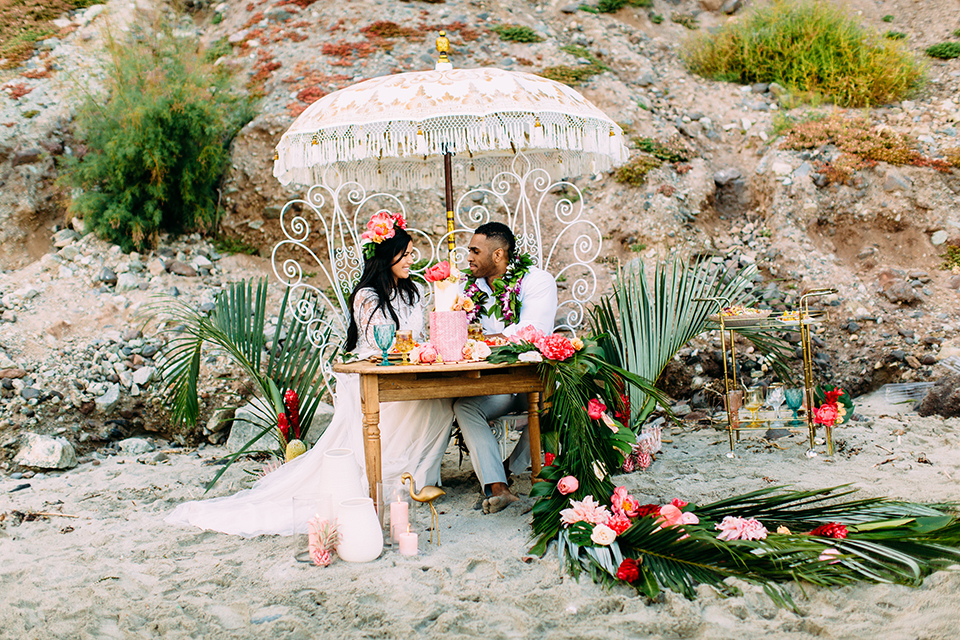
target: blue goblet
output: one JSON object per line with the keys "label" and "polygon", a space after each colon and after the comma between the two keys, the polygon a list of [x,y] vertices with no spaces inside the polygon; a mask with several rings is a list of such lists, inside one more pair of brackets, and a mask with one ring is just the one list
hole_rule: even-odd
{"label": "blue goblet", "polygon": [[382,348],[382,361],[379,366],[393,366],[388,360],[388,351],[393,343],[396,330],[395,324],[382,324],[374,326],[374,338],[378,347]]}
{"label": "blue goblet", "polygon": [[801,388],[788,388],[784,390],[786,404],[793,414],[793,422],[799,422],[798,411],[803,403],[804,390]]}

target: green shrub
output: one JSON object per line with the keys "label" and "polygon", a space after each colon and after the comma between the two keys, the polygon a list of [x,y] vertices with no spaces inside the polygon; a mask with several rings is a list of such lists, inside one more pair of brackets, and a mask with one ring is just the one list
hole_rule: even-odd
{"label": "green shrub", "polygon": [[211,20],[214,25],[220,24],[223,20],[224,18],[223,14],[218,12],[219,13],[215,13]]}
{"label": "green shrub", "polygon": [[671,21],[684,27],[690,30],[697,30],[699,27],[699,22],[695,15],[691,13],[671,13]]}
{"label": "green shrub", "polygon": [[622,166],[618,168],[614,174],[614,178],[618,182],[632,186],[641,186],[645,181],[646,175],[661,164],[660,160],[646,153],[641,153]]}
{"label": "green shrub", "polygon": [[70,210],[84,219],[86,229],[128,250],[149,248],[160,230],[175,232],[212,229],[217,219],[217,186],[229,158],[228,143],[239,129],[252,115],[252,105],[231,93],[228,78],[215,72],[199,55],[196,44],[167,34],[145,35],[128,42],[107,41],[109,60],[104,96],[90,95],[77,113],[77,136],[88,149],[83,158],[67,158],[62,182],[81,192],[71,201]]}
{"label": "green shrub", "polygon": [[932,57],[943,59],[951,59],[960,57],[960,43],[954,42],[942,42],[926,49],[926,54]]}
{"label": "green shrub", "polygon": [[953,37],[954,36],[960,38],[960,28],[957,29],[952,32]]}
{"label": "green shrub", "polygon": [[490,29],[499,35],[501,40],[513,42],[528,43],[534,43],[543,41],[543,39],[536,31],[529,27],[518,25],[511,24],[507,25],[498,25]]}
{"label": "green shrub", "polygon": [[653,24],[661,24],[664,20],[663,15],[654,13],[650,15],[650,19]]}
{"label": "green shrub", "polygon": [[212,63],[222,57],[232,53],[233,46],[228,42],[227,38],[221,38],[205,50],[203,54],[203,60],[207,63]]}
{"label": "green shrub", "polygon": [[671,163],[684,162],[690,159],[692,152],[680,138],[674,138],[665,143],[658,142],[650,138],[640,137],[635,137],[632,139],[637,149],[654,157],[662,161]]}
{"label": "green shrub", "polygon": [[940,266],[940,270],[960,271],[960,246],[952,245],[946,245],[946,252],[939,255],[943,260]]}
{"label": "green shrub", "polygon": [[770,5],[757,6],[740,21],[727,23],[716,32],[693,36],[684,43],[682,57],[693,72],[709,78],[749,84],[757,82],[776,82],[795,95],[821,95],[842,106],[861,106],[887,103],[901,99],[919,88],[923,79],[922,67],[901,43],[883,39],[878,33],[867,30],[842,10],[826,2],[774,0]]}
{"label": "green shrub", "polygon": [[599,0],[597,7],[597,11],[604,13],[613,13],[628,5],[636,7],[647,7],[652,6],[652,0]]}
{"label": "green shrub", "polygon": [[906,39],[907,35],[906,33],[897,31],[891,31],[893,30],[885,32],[884,37],[890,40],[899,40]]}
{"label": "green shrub", "polygon": [[883,16],[882,19],[883,22],[890,23],[894,21],[894,16],[889,14]]}
{"label": "green shrub", "polygon": [[555,66],[544,69],[539,75],[571,86],[577,85],[593,76],[611,68],[601,61],[586,48],[574,45],[564,45],[560,50],[577,57],[586,60],[588,64],[582,64],[576,67],[564,66]]}

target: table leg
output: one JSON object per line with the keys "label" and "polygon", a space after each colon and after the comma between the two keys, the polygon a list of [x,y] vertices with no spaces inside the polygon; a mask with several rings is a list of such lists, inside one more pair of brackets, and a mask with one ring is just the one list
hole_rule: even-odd
{"label": "table leg", "polygon": [[537,483],[541,468],[541,442],[539,412],[539,403],[540,393],[531,391],[528,395],[528,434],[530,445],[530,451],[532,467],[532,481]]}
{"label": "table leg", "polygon": [[360,376],[361,386],[361,401],[363,416],[365,463],[370,495],[376,507],[377,502],[376,495],[378,485],[382,480],[381,457],[381,448],[379,424],[379,383],[377,374],[364,374]]}

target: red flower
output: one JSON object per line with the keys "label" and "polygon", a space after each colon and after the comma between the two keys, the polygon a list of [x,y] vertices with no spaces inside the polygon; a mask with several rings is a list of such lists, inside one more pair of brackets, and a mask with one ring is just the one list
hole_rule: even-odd
{"label": "red flower", "polygon": [[296,391],[292,389],[288,389],[284,395],[284,403],[288,414],[289,422],[294,434],[294,439],[300,439],[299,400],[297,396]]}
{"label": "red flower", "polygon": [[814,423],[826,426],[833,426],[837,420],[838,414],[838,408],[836,404],[823,404],[815,411],[814,418]]}
{"label": "red flower", "polygon": [[600,420],[604,411],[608,408],[603,403],[603,402],[597,399],[590,399],[588,403],[587,412],[589,417],[593,420]]}
{"label": "red flower", "polygon": [[615,418],[625,425],[629,424],[631,408],[628,395],[624,393],[620,393],[619,395],[622,411],[618,411],[613,414]]}
{"label": "red flower", "polygon": [[645,504],[647,505],[642,505],[637,508],[637,517],[642,517],[651,516],[658,517],[660,514],[660,505],[654,504]]}
{"label": "red flower", "polygon": [[834,389],[825,393],[825,404],[836,404],[839,397],[843,395],[844,391],[838,387],[835,387]]}
{"label": "red flower", "polygon": [[406,230],[406,222],[401,213],[396,213],[392,215],[395,225],[400,228]]}
{"label": "red flower", "polygon": [[847,528],[842,523],[832,522],[820,526],[809,532],[809,535],[839,539],[847,538],[848,532]]}
{"label": "red flower", "polygon": [[623,514],[615,514],[606,522],[607,526],[614,530],[619,535],[628,529],[632,524],[630,518]]}
{"label": "red flower", "polygon": [[449,277],[451,272],[449,261],[442,261],[426,270],[423,277],[429,282],[437,282],[442,281]]}
{"label": "red flower", "polygon": [[631,558],[625,558],[620,565],[617,572],[617,578],[630,583],[634,582],[639,579],[640,575],[638,562]]}
{"label": "red flower", "polygon": [[556,458],[555,454],[548,452],[546,453],[545,454],[545,466],[551,466]]}
{"label": "red flower", "polygon": [[572,356],[576,351],[573,345],[569,339],[559,334],[552,334],[541,339],[537,346],[541,353],[548,359],[562,361]]}
{"label": "red flower", "polygon": [[287,417],[285,413],[280,413],[278,416],[278,428],[283,437],[285,441],[289,440],[289,432],[290,428]]}
{"label": "red flower", "polygon": [[676,498],[672,500],[671,504],[676,507],[681,509],[689,504],[689,502],[681,500],[681,499]]}

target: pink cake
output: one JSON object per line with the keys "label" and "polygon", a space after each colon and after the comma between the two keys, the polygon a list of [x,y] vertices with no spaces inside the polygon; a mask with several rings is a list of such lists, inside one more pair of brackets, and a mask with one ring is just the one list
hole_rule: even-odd
{"label": "pink cake", "polygon": [[430,341],[437,349],[444,362],[455,362],[463,359],[462,352],[463,347],[466,342],[468,333],[468,325],[465,311],[435,311],[430,313],[429,324]]}

